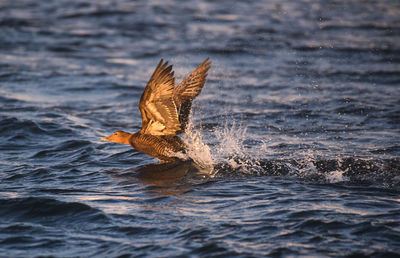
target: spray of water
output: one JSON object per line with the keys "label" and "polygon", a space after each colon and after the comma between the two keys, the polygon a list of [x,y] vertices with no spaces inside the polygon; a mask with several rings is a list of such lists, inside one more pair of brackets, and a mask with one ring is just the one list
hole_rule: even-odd
{"label": "spray of water", "polygon": [[213,136],[216,140],[212,145],[212,149],[204,142],[201,128],[196,130],[193,126],[193,124],[190,119],[189,121],[184,139],[185,144],[188,146],[187,155],[201,167],[209,169],[214,167],[217,164],[227,164],[232,170],[247,173],[253,173],[261,170],[258,160],[254,155],[250,155],[244,145],[244,140],[245,142],[247,128],[236,124],[236,121],[229,125],[227,121],[222,128],[217,128],[213,130]]}
{"label": "spray of water", "polygon": [[[289,169],[290,167],[289,174],[292,176],[305,179],[306,180],[324,183],[332,183],[345,182],[350,180],[345,175],[347,171],[337,168],[330,171],[322,171],[318,169],[316,165],[318,158],[321,159],[322,154],[317,151],[313,150],[306,150],[304,151],[300,151],[295,154],[299,157],[294,159],[296,165],[288,163]],[[340,168],[341,159],[336,160]]]}
{"label": "spray of water", "polygon": [[202,168],[212,171],[214,166],[214,163],[209,146],[203,142],[201,130],[196,130],[193,125],[191,117],[190,118],[186,128],[186,132],[183,138],[184,142],[187,146],[186,153],[196,164]]}
{"label": "spray of water", "polygon": [[259,162],[258,155],[250,154],[247,148],[245,147],[244,142],[247,138],[247,128],[242,125],[238,125],[235,121],[231,124],[225,123],[224,127],[215,130],[214,133],[218,143],[217,147],[214,150],[213,155],[218,162],[226,163],[229,164],[232,169],[240,171],[244,173],[249,173],[253,174],[262,171]]}
{"label": "spray of water", "polygon": [[[391,188],[398,186],[399,178],[394,172],[399,171],[394,168],[386,168],[378,163],[359,159],[348,159],[325,157],[324,154],[312,148],[300,150],[285,156],[281,159],[266,160],[265,156],[271,151],[268,146],[268,142],[262,141],[259,146],[246,147],[245,142],[248,138],[246,133],[247,128],[239,124],[232,119],[227,119],[223,126],[215,128],[210,132],[203,131],[201,127],[194,128],[192,122],[189,123],[184,140],[188,147],[186,155],[196,163],[200,171],[204,171],[209,176],[214,176],[220,173],[244,174],[257,175],[280,175],[298,178],[307,181],[321,183],[364,182],[372,182],[379,181]],[[387,170],[393,170],[393,173],[388,173]]]}

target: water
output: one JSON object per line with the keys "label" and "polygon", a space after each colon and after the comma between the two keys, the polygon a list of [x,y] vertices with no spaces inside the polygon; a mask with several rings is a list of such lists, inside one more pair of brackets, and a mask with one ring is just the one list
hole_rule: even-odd
{"label": "water", "polygon": [[[395,1],[243,1],[92,1],[14,1],[2,0],[0,7],[0,257],[50,256],[67,257],[191,256],[196,257],[225,256],[256,257],[267,256],[343,256],[358,255],[384,257],[400,255],[400,5]],[[161,165],[154,159],[123,145],[103,142],[99,139],[118,129],[134,132],[141,127],[141,119],[137,104],[147,81],[159,60],[163,58],[172,62],[179,81],[208,56],[213,63],[205,88],[194,104],[190,130],[184,140],[190,144],[190,154],[197,164],[189,163]]]}

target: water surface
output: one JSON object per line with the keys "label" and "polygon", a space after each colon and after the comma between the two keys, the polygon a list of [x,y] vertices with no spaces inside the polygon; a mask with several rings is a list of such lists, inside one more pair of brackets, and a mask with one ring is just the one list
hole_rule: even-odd
{"label": "water surface", "polygon": [[[226,256],[254,257],[271,256],[343,256],[358,255],[384,257],[400,255],[400,5],[394,1],[249,1],[233,3],[229,1],[63,1],[3,1],[0,5],[0,252],[5,257],[49,256],[70,257],[191,256],[195,257]],[[156,160],[123,145],[103,142],[99,139],[118,129],[135,132],[141,128],[141,117],[137,105],[148,79],[161,58],[172,62],[179,82],[208,56],[214,62],[203,91],[194,103],[190,129],[184,138],[190,147],[190,155],[197,163],[159,165]]]}

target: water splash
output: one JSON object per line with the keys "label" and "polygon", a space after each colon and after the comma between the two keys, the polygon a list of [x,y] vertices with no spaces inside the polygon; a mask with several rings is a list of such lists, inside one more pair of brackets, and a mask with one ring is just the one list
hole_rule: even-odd
{"label": "water splash", "polygon": [[214,149],[213,156],[216,161],[223,163],[227,163],[233,170],[242,172],[243,173],[258,174],[262,169],[259,163],[259,155],[250,154],[248,149],[245,147],[244,142],[247,138],[247,127],[244,126],[233,121],[232,125],[225,121],[225,125],[221,128],[214,130],[214,134],[217,140],[218,144]]}
{"label": "water splash", "polygon": [[[349,178],[344,175],[348,172],[337,167],[332,167],[326,171],[320,169],[317,166],[318,161],[325,160],[318,151],[309,149],[301,152],[296,152],[299,158],[293,159],[294,163],[287,162],[289,169],[289,175],[294,177],[301,178],[305,180],[310,181],[324,183],[336,183],[349,181]],[[335,161],[340,165],[340,159]]]}
{"label": "water splash", "polygon": [[203,142],[202,137],[201,129],[199,130],[195,129],[192,121],[192,117],[190,117],[186,128],[186,132],[183,138],[183,140],[187,147],[186,153],[197,165],[204,169],[212,171],[214,166],[214,160],[213,160],[209,146]]}
{"label": "water splash", "polygon": [[[225,123],[220,127],[215,128],[210,132],[203,131],[201,127],[195,129],[190,119],[184,140],[188,147],[187,155],[201,168],[206,169],[207,173],[213,176],[219,174],[241,174],[287,176],[300,179],[309,182],[335,184],[340,183],[372,184],[376,186],[382,186],[386,188],[399,189],[399,182],[400,178],[398,165],[390,161],[380,160],[371,160],[359,158],[337,156],[331,157],[312,148],[300,150],[277,159],[265,159],[265,154],[270,151],[267,141],[261,141],[261,145],[249,147],[244,143],[248,139],[247,132],[247,128],[231,119],[226,119]],[[208,142],[213,143],[208,146]],[[207,139],[206,143],[203,139]]]}
{"label": "water splash", "polygon": [[190,118],[184,139],[185,144],[188,146],[187,155],[197,163],[201,168],[214,168],[215,165],[220,164],[224,164],[229,167],[230,170],[235,171],[239,171],[243,173],[252,173],[250,174],[258,173],[261,169],[257,156],[251,155],[250,156],[243,142],[247,139],[246,134],[247,128],[236,124],[236,122],[230,124],[226,121],[222,128],[217,128],[212,131],[212,136],[216,139],[213,143],[212,150],[203,140],[202,128],[196,129],[193,126],[192,120]]}

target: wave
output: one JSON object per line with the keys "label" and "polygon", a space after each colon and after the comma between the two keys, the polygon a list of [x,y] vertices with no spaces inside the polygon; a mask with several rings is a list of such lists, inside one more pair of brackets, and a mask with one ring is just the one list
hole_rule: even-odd
{"label": "wave", "polygon": [[107,221],[106,215],[101,211],[82,203],[72,202],[66,202],[54,199],[37,197],[29,197],[25,198],[5,199],[0,199],[0,217],[5,220],[17,221],[41,222],[46,223],[69,224],[84,220],[92,222],[99,221]]}
{"label": "wave", "polygon": [[[4,136],[20,137],[25,136],[46,136],[50,135],[52,136],[69,135],[73,135],[73,131],[60,125],[53,122],[41,121],[43,122],[36,122],[32,120],[26,119],[20,119],[13,117],[5,117],[2,119],[0,119],[0,134]],[[47,113],[45,117],[59,117],[59,115],[55,113]]]}

